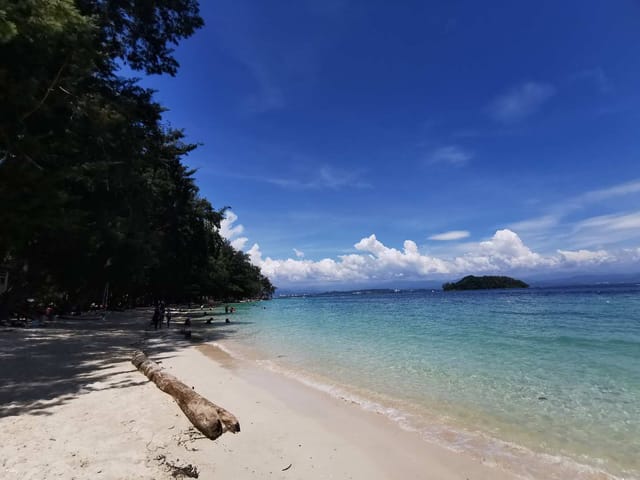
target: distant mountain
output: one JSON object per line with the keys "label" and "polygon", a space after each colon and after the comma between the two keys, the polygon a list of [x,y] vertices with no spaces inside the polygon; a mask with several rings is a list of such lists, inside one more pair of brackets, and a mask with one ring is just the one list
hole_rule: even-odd
{"label": "distant mountain", "polygon": [[530,279],[530,283],[536,287],[557,286],[597,285],[598,284],[627,284],[640,283],[640,273],[629,273],[627,274],[587,274],[575,275],[568,277],[556,278],[534,277]]}
{"label": "distant mountain", "polygon": [[[377,282],[365,282],[357,284],[352,283],[343,285],[330,284],[291,286],[278,289],[276,296],[281,297],[324,294],[328,292],[337,293],[350,293],[356,291],[379,291],[399,289],[403,291],[410,290],[423,290],[440,289],[446,278],[441,275],[439,281],[435,278],[420,280],[413,280]],[[521,278],[532,287],[542,288],[549,287],[562,287],[607,284],[640,284],[640,272],[632,273],[583,273],[577,272],[572,275],[558,276],[557,272],[541,273],[532,274],[526,271],[508,272]]]}
{"label": "distant mountain", "polygon": [[449,282],[442,285],[444,291],[455,290],[470,290],[493,289],[527,288],[530,286],[522,281],[510,277],[502,276],[486,276],[478,277],[471,275],[469,275],[454,283]]}

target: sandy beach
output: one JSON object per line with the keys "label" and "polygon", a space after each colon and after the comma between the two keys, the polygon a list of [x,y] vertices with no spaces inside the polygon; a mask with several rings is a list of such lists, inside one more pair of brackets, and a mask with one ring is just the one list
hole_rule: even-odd
{"label": "sandy beach", "polygon": [[[384,417],[247,362],[233,358],[216,346],[225,339],[209,328],[208,343],[186,342],[175,327],[154,332],[147,329],[148,311],[110,313],[106,319],[83,317],[57,321],[43,329],[2,329],[0,340],[0,477],[8,479],[95,478],[131,479],[186,478],[178,468],[198,469],[199,478],[350,479],[506,479],[515,477],[472,458],[448,450],[420,439],[415,433],[404,431]],[[238,416],[242,430],[239,434],[226,433],[215,441],[204,438],[191,425],[171,397],[162,392],[130,363],[131,352],[142,347],[150,357],[199,393]]]}

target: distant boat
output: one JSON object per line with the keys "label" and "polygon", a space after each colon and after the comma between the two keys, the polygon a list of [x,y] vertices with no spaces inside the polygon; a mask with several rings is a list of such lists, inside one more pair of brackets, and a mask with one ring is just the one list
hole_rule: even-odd
{"label": "distant boat", "polygon": [[394,289],[394,293],[398,293],[402,290],[399,289]]}

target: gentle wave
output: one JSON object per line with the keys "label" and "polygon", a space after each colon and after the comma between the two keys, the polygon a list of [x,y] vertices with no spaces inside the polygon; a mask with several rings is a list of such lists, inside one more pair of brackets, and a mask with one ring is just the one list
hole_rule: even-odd
{"label": "gentle wave", "polygon": [[373,400],[372,397],[385,397],[371,392],[355,392],[346,387],[333,384],[329,381],[274,360],[261,358],[257,351],[251,350],[252,354],[246,354],[250,347],[234,348],[227,343],[215,342],[215,346],[238,360],[247,361],[340,400],[356,405],[365,411],[383,415],[404,430],[418,433],[424,441],[434,443],[451,451],[468,455],[479,460],[484,464],[507,471],[524,479],[538,479],[542,478],[552,480],[580,479],[587,480],[628,480],[637,477],[613,475],[593,464],[606,464],[602,459],[584,457],[585,464],[564,456],[532,451],[526,447],[490,436],[483,432],[469,430],[446,422],[447,416],[437,416],[432,413],[426,414],[409,413],[409,410],[420,410],[414,406],[406,405],[406,409],[389,406],[394,403],[403,403],[396,399],[386,398],[382,401]]}

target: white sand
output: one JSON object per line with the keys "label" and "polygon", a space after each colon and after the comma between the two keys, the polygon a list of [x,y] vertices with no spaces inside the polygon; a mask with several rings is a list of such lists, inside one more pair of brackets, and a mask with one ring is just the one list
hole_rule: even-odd
{"label": "white sand", "polygon": [[[386,418],[253,365],[235,360],[213,346],[193,347],[179,340],[177,334],[146,332],[143,345],[139,340],[147,318],[120,313],[105,321],[69,322],[56,329],[0,331],[0,479],[101,479],[146,479],[173,478],[166,462],[181,466],[192,464],[198,468],[201,479],[237,479],[260,478],[287,479],[506,479],[515,477],[484,465],[479,461],[423,441],[416,434],[403,431]],[[214,402],[238,416],[243,431],[237,434],[227,433],[215,441],[200,438],[172,399],[135,370],[127,359],[130,352],[141,345],[170,372]]]}

